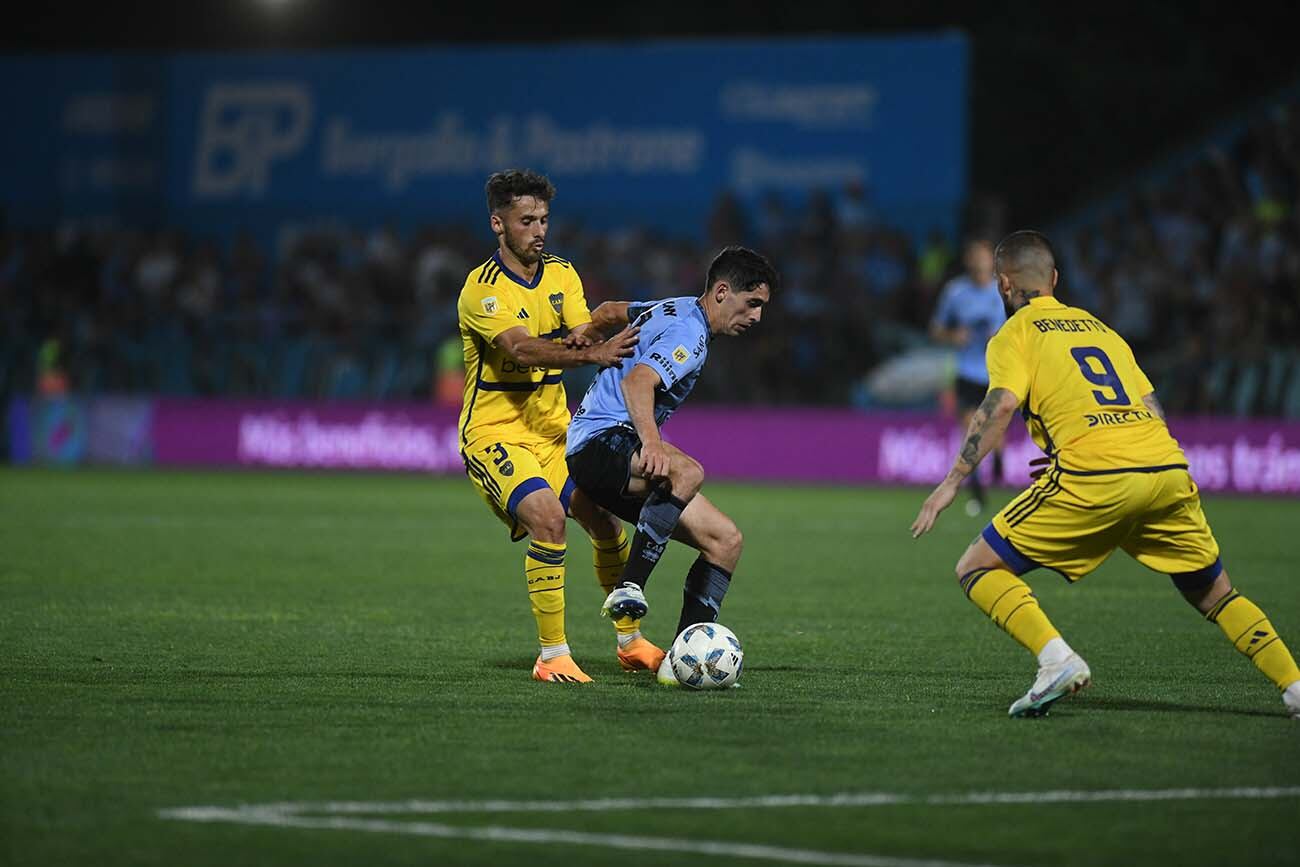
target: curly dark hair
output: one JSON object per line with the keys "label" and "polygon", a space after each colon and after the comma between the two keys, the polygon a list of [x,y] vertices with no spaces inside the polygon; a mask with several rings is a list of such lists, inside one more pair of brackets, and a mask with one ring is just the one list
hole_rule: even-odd
{"label": "curly dark hair", "polygon": [[510,206],[517,197],[531,196],[548,203],[554,198],[556,191],[554,186],[546,176],[528,169],[522,170],[510,170],[494,173],[488,178],[485,187],[488,209],[491,214]]}

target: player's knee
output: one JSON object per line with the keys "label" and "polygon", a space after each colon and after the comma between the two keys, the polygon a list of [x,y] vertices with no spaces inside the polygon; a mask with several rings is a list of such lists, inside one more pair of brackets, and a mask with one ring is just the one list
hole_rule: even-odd
{"label": "player's knee", "polygon": [[556,544],[565,543],[566,516],[557,501],[555,509],[540,510],[531,516],[526,524],[530,536],[536,540]]}
{"label": "player's knee", "polygon": [[683,455],[678,459],[674,460],[670,479],[674,496],[682,500],[688,500],[701,490],[704,479],[704,471],[701,464],[688,456]]}
{"label": "player's knee", "polygon": [[955,577],[960,585],[962,580],[967,574],[976,569],[981,568],[980,564],[975,553],[975,546],[971,545],[963,554],[956,563],[955,570]]}

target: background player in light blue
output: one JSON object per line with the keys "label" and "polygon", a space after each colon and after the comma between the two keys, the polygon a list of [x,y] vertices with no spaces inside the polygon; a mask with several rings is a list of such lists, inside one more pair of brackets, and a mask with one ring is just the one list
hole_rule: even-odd
{"label": "background player in light blue", "polygon": [[[707,358],[709,343],[716,334],[739,335],[758,323],[778,277],[766,258],[744,247],[727,247],[717,255],[709,268],[702,296],[673,298],[650,306],[629,304],[628,317],[641,330],[634,356],[596,375],[569,427],[567,453],[571,480],[590,498],[637,527],[620,584],[607,598],[603,610],[612,617],[643,617],[648,609],[643,590],[670,537],[701,552],[686,577],[681,614],[675,635],[694,622],[715,622],[742,549],[742,535],[732,520],[700,493],[705,471],[695,459],[662,440],[659,429],[690,393]],[[676,684],[669,665],[660,660],[659,681]],[[639,633],[618,640],[634,640]]]}
{"label": "background player in light blue", "polygon": [[[987,238],[972,238],[965,243],[963,254],[964,272],[945,283],[930,325],[931,336],[934,340],[957,348],[957,364],[955,389],[960,428],[964,432],[969,425],[971,415],[984,399],[989,383],[985,354],[988,341],[1006,320],[1005,307],[994,272],[993,245]],[[984,510],[985,495],[978,472],[969,475],[971,497],[966,506],[967,513],[973,516]],[[1001,441],[994,446],[992,466],[994,484],[1001,480],[1002,470]]]}

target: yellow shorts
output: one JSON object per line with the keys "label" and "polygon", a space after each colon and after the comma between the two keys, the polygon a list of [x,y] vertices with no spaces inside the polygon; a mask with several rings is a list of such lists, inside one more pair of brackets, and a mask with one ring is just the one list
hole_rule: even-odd
{"label": "yellow shorts", "polygon": [[983,538],[1017,575],[1042,566],[1056,571],[1072,582],[1095,570],[1115,549],[1120,548],[1148,568],[1170,575],[1181,590],[1194,590],[1210,585],[1222,570],[1218,546],[1203,513],[1197,488],[1186,468],[1167,468],[1162,470],[1083,473],[1054,467],[1000,511],[983,531]]}
{"label": "yellow shorts", "polygon": [[469,479],[497,517],[509,528],[512,541],[518,541],[528,534],[517,521],[516,510],[519,502],[531,492],[550,487],[567,513],[574,486],[569,477],[565,456],[565,440],[561,439],[543,444],[531,443],[527,445],[483,439],[469,444],[461,451]]}

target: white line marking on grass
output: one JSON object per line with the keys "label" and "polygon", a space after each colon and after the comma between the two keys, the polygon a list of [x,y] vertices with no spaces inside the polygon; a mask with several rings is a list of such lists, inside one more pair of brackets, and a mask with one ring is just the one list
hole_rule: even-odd
{"label": "white line marking on grass", "polygon": [[1151,790],[1054,790],[1034,792],[980,792],[922,795],[895,793],[847,793],[828,795],[778,795],[742,798],[616,798],[564,801],[516,801],[512,800],[364,802],[289,802],[235,807],[195,806],[159,810],[160,818],[204,823],[217,822],[290,828],[395,833],[439,838],[552,845],[562,844],[633,850],[690,853],[833,867],[973,867],[956,862],[801,849],[757,844],[585,832],[561,829],[457,826],[431,822],[357,817],[380,815],[422,815],[456,813],[552,813],[654,810],[713,810],[816,807],[821,808],[873,807],[906,804],[935,806],[1084,803],[1242,799],[1247,800],[1300,798],[1300,786],[1280,787],[1190,788]]}
{"label": "white line marking on grass", "polygon": [[[1279,787],[1189,788],[1151,790],[1053,790],[1033,792],[980,792],[922,795],[895,793],[846,793],[827,795],[777,795],[741,798],[706,797],[688,798],[612,798],[565,801],[468,800],[446,801],[411,800],[396,802],[286,802],[244,807],[238,809],[288,815],[320,814],[341,815],[392,815],[397,814],[602,812],[653,809],[685,809],[712,810],[813,807],[832,808],[870,807],[907,804],[946,805],[1033,804],[1191,800],[1256,800],[1300,797],[1300,786]],[[167,818],[192,818],[187,811],[227,810],[219,807],[192,807],[163,811]]]}
{"label": "white line marking on grass", "polygon": [[161,817],[201,822],[231,822],[240,824],[309,829],[349,830],[495,842],[580,845],[629,850],[674,852],[713,855],[834,867],[990,867],[948,861],[902,858],[854,853],[842,853],[730,842],[594,833],[565,830],[531,829],[493,826],[473,827],[455,826],[428,822],[349,818],[341,816],[314,818],[265,807],[249,807],[229,809],[214,807],[192,807],[160,811]]}

